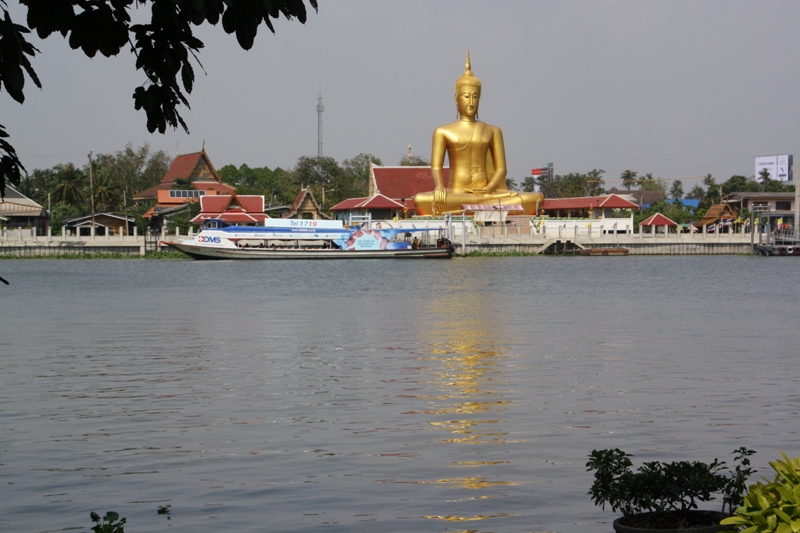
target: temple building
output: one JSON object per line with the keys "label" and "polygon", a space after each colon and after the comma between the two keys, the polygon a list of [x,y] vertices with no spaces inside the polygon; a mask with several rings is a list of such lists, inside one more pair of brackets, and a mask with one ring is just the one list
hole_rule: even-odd
{"label": "temple building", "polygon": [[[430,166],[378,166],[370,164],[370,170],[368,196],[344,200],[331,208],[337,218],[345,220],[351,214],[362,216],[370,213],[374,219],[406,218],[417,214],[413,199],[414,194],[433,189],[434,183]],[[445,167],[442,171],[445,181],[449,175],[449,169]]]}
{"label": "temple building", "polygon": [[[167,217],[187,209],[190,202],[196,202],[201,196],[222,195],[229,195],[236,192],[234,187],[222,182],[207,153],[203,151],[177,156],[162,179],[160,184],[134,194],[133,201],[140,201],[155,200],[156,204],[141,216],[149,221],[150,227],[161,227]],[[176,180],[188,180],[194,189],[182,190],[174,190]]]}
{"label": "temple building", "polygon": [[230,225],[243,226],[261,226],[268,217],[264,208],[264,197],[260,195],[238,195],[234,194],[227,195],[206,195],[200,196],[200,213],[189,221],[193,224],[201,226],[207,219],[218,219]]}

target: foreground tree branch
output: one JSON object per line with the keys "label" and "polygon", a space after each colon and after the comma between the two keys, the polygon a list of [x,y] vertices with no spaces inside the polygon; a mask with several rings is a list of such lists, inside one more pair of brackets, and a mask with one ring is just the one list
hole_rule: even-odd
{"label": "foreground tree branch", "polygon": [[[180,106],[190,107],[187,95],[192,92],[195,76],[192,59],[202,68],[197,55],[205,44],[193,34],[193,27],[207,23],[215,25],[221,20],[224,32],[235,35],[240,46],[247,51],[252,47],[259,28],[262,23],[274,34],[273,20],[283,16],[288,20],[296,19],[304,24],[308,14],[303,0],[19,0],[27,9],[27,25],[14,24],[7,10],[7,0],[0,0],[3,18],[0,22],[0,92],[4,89],[20,104],[24,102],[25,73],[41,89],[41,84],[30,62],[37,51],[24,37],[33,29],[42,40],[56,33],[63,35],[72,49],[79,49],[90,58],[99,53],[107,57],[116,55],[127,45],[136,56],[136,68],[145,74],[145,82],[133,91],[134,108],[146,112],[148,132],[164,133],[167,127],[189,129],[180,113]],[[17,186],[25,169],[8,139],[9,135],[0,123],[0,172]],[[151,18],[147,24],[131,24],[131,10],[146,7],[150,4]],[[307,0],[314,11],[318,11],[318,0]],[[4,194],[6,180],[0,180],[0,195]]]}

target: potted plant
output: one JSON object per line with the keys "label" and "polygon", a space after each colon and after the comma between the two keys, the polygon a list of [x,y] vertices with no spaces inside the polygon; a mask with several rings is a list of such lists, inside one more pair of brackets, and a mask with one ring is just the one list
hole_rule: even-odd
{"label": "potted plant", "polygon": [[764,483],[758,482],[751,485],[742,505],[734,511],[734,515],[721,521],[724,526],[734,526],[728,530],[750,533],[792,533],[800,530],[800,458],[795,458],[791,460],[782,452],[783,459],[769,463],[776,473],[775,481]]}
{"label": "potted plant", "polygon": [[[734,452],[736,467],[731,471],[724,461],[715,460],[711,463],[680,461],[666,463],[658,462],[646,462],[634,472],[630,455],[619,449],[593,450],[586,465],[588,471],[594,471],[594,482],[588,493],[596,505],[604,507],[607,503],[613,511],[621,511],[624,515],[613,522],[614,530],[618,533],[673,533],[683,531],[694,533],[713,533],[726,530],[720,523],[721,519],[729,516],[732,509],[741,505],[746,480],[753,471],[750,467],[749,456],[756,452],[743,447]],[[698,503],[713,500],[716,495],[722,495],[722,511],[698,510]]]}

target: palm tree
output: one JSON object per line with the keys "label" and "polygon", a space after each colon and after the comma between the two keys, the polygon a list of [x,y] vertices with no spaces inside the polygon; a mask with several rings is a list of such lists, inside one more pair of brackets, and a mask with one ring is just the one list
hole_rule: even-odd
{"label": "palm tree", "polygon": [[534,176],[527,176],[522,184],[523,190],[525,192],[535,192],[536,186],[536,180]]}
{"label": "palm tree", "polygon": [[512,191],[516,191],[519,190],[518,184],[514,178],[507,178],[506,182],[506,186],[508,190]]}
{"label": "palm tree", "polygon": [[602,175],[605,171],[601,169],[593,169],[586,174],[586,190],[585,196],[597,196],[603,194],[605,182],[602,178]]}
{"label": "palm tree", "polygon": [[762,192],[766,191],[768,186],[772,180],[768,169],[764,168],[759,172],[759,177],[761,178],[762,188]]}
{"label": "palm tree", "polygon": [[63,202],[69,205],[76,205],[83,202],[84,198],[82,190],[85,180],[85,175],[78,169],[71,163],[56,166],[57,176],[57,183],[52,192],[53,198],[56,202]]}
{"label": "palm tree", "polygon": [[682,199],[684,192],[683,186],[681,180],[675,180],[672,185],[670,191],[670,195],[673,200],[678,201]]}
{"label": "palm tree", "polygon": [[629,191],[637,182],[637,172],[630,170],[624,170],[621,175],[623,186]]}
{"label": "palm tree", "polygon": [[696,184],[692,189],[686,196],[687,199],[696,199],[700,201],[704,200],[705,196],[705,191],[701,185]]}
{"label": "palm tree", "polygon": [[94,191],[95,203],[101,211],[107,211],[111,210],[119,203],[120,195],[120,191],[118,186],[112,179],[110,171],[104,168],[99,171],[94,181]]}

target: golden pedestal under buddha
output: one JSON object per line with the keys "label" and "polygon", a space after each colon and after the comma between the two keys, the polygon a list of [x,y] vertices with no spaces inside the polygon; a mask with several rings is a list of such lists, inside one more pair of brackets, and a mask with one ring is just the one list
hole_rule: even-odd
{"label": "golden pedestal under buddha", "polygon": [[[464,73],[455,83],[455,100],[460,119],[456,122],[441,126],[434,131],[432,143],[431,170],[435,186],[433,191],[415,194],[414,198],[417,214],[432,215],[464,211],[464,205],[483,204],[496,206],[509,205],[521,206],[525,214],[537,214],[543,202],[543,195],[536,193],[511,191],[507,189],[506,178],[507,169],[502,132],[500,128],[478,120],[478,110],[481,91],[481,81],[472,74],[469,52]],[[449,178],[446,186],[441,176],[446,152],[449,162]]]}

